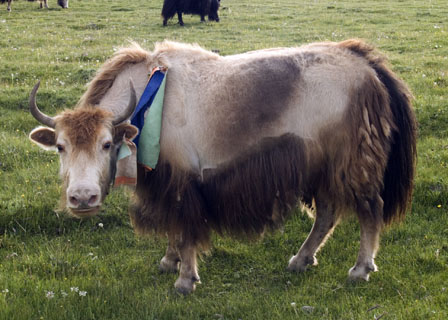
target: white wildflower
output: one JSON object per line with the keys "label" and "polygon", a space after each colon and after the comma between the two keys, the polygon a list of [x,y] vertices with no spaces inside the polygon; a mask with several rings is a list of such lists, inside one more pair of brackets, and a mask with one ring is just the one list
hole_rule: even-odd
{"label": "white wildflower", "polygon": [[50,299],[54,298],[55,295],[53,291],[47,291],[46,294],[46,298]]}
{"label": "white wildflower", "polygon": [[2,289],[2,293],[6,293],[4,294],[9,293],[9,290],[8,289],[4,289],[3,291]]}
{"label": "white wildflower", "polygon": [[62,298],[63,296],[64,298],[68,296],[68,293],[62,290],[61,291]]}
{"label": "white wildflower", "polygon": [[79,291],[79,296],[86,296],[87,294],[87,292],[85,291]]}
{"label": "white wildflower", "polygon": [[70,288],[71,292],[78,292],[79,290],[79,288],[77,287],[72,287]]}
{"label": "white wildflower", "polygon": [[103,228],[104,227],[103,223],[98,223],[98,227]]}

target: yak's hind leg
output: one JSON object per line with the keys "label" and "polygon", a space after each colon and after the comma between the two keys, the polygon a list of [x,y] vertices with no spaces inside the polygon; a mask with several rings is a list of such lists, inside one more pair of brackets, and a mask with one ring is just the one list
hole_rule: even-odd
{"label": "yak's hind leg", "polygon": [[370,272],[377,272],[377,267],[374,262],[374,259],[379,246],[380,233],[383,225],[382,215],[383,209],[383,201],[379,195],[377,195],[374,200],[366,201],[358,205],[358,217],[360,224],[361,233],[360,248],[356,264],[349,270],[349,278],[352,280],[362,279],[368,281]]}
{"label": "yak's hind leg", "polygon": [[170,273],[176,273],[179,269],[179,264],[181,260],[180,257],[179,253],[177,249],[175,239],[170,239],[169,242],[166,252],[165,256],[161,259],[159,266],[159,270],[163,272]]}
{"label": "yak's hind leg", "polygon": [[317,265],[317,260],[315,256],[317,252],[324,244],[326,240],[331,234],[338,222],[339,218],[337,215],[334,205],[326,202],[321,198],[316,200],[316,215],[313,227],[310,233],[298,252],[298,254],[292,257],[289,262],[288,270],[292,271],[301,272],[305,271],[308,265]]}
{"label": "yak's hind leg", "polygon": [[179,278],[175,281],[175,287],[180,293],[184,294],[188,294],[195,290],[196,283],[200,283],[200,280],[197,269],[197,248],[193,245],[182,245],[179,249],[180,257],[181,261]]}

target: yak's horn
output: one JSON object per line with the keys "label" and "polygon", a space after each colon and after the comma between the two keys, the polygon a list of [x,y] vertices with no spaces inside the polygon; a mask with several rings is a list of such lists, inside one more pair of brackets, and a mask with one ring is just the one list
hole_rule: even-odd
{"label": "yak's horn", "polygon": [[127,107],[122,114],[117,116],[113,121],[113,125],[116,125],[121,123],[129,118],[133,113],[136,107],[137,100],[136,95],[136,94],[132,80],[130,80],[130,99]]}
{"label": "yak's horn", "polygon": [[54,128],[55,128],[55,122],[53,118],[46,115],[39,110],[36,103],[36,94],[38,89],[40,85],[40,81],[39,80],[32,90],[30,95],[29,104],[29,108],[31,113],[34,117],[37,120],[41,123],[49,127]]}

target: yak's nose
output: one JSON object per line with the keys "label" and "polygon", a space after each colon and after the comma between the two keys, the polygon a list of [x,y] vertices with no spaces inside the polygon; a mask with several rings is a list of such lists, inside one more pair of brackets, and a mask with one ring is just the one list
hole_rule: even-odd
{"label": "yak's nose", "polygon": [[67,191],[68,206],[73,209],[78,209],[78,210],[94,208],[100,205],[100,189],[96,187],[84,185],[79,185],[73,188],[69,188]]}

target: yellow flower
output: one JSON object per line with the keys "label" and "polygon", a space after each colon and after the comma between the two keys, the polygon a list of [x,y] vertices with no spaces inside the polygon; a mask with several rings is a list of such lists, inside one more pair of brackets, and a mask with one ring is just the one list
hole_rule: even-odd
{"label": "yellow flower", "polygon": [[443,206],[440,204],[436,206],[438,207],[436,208],[441,208]]}

